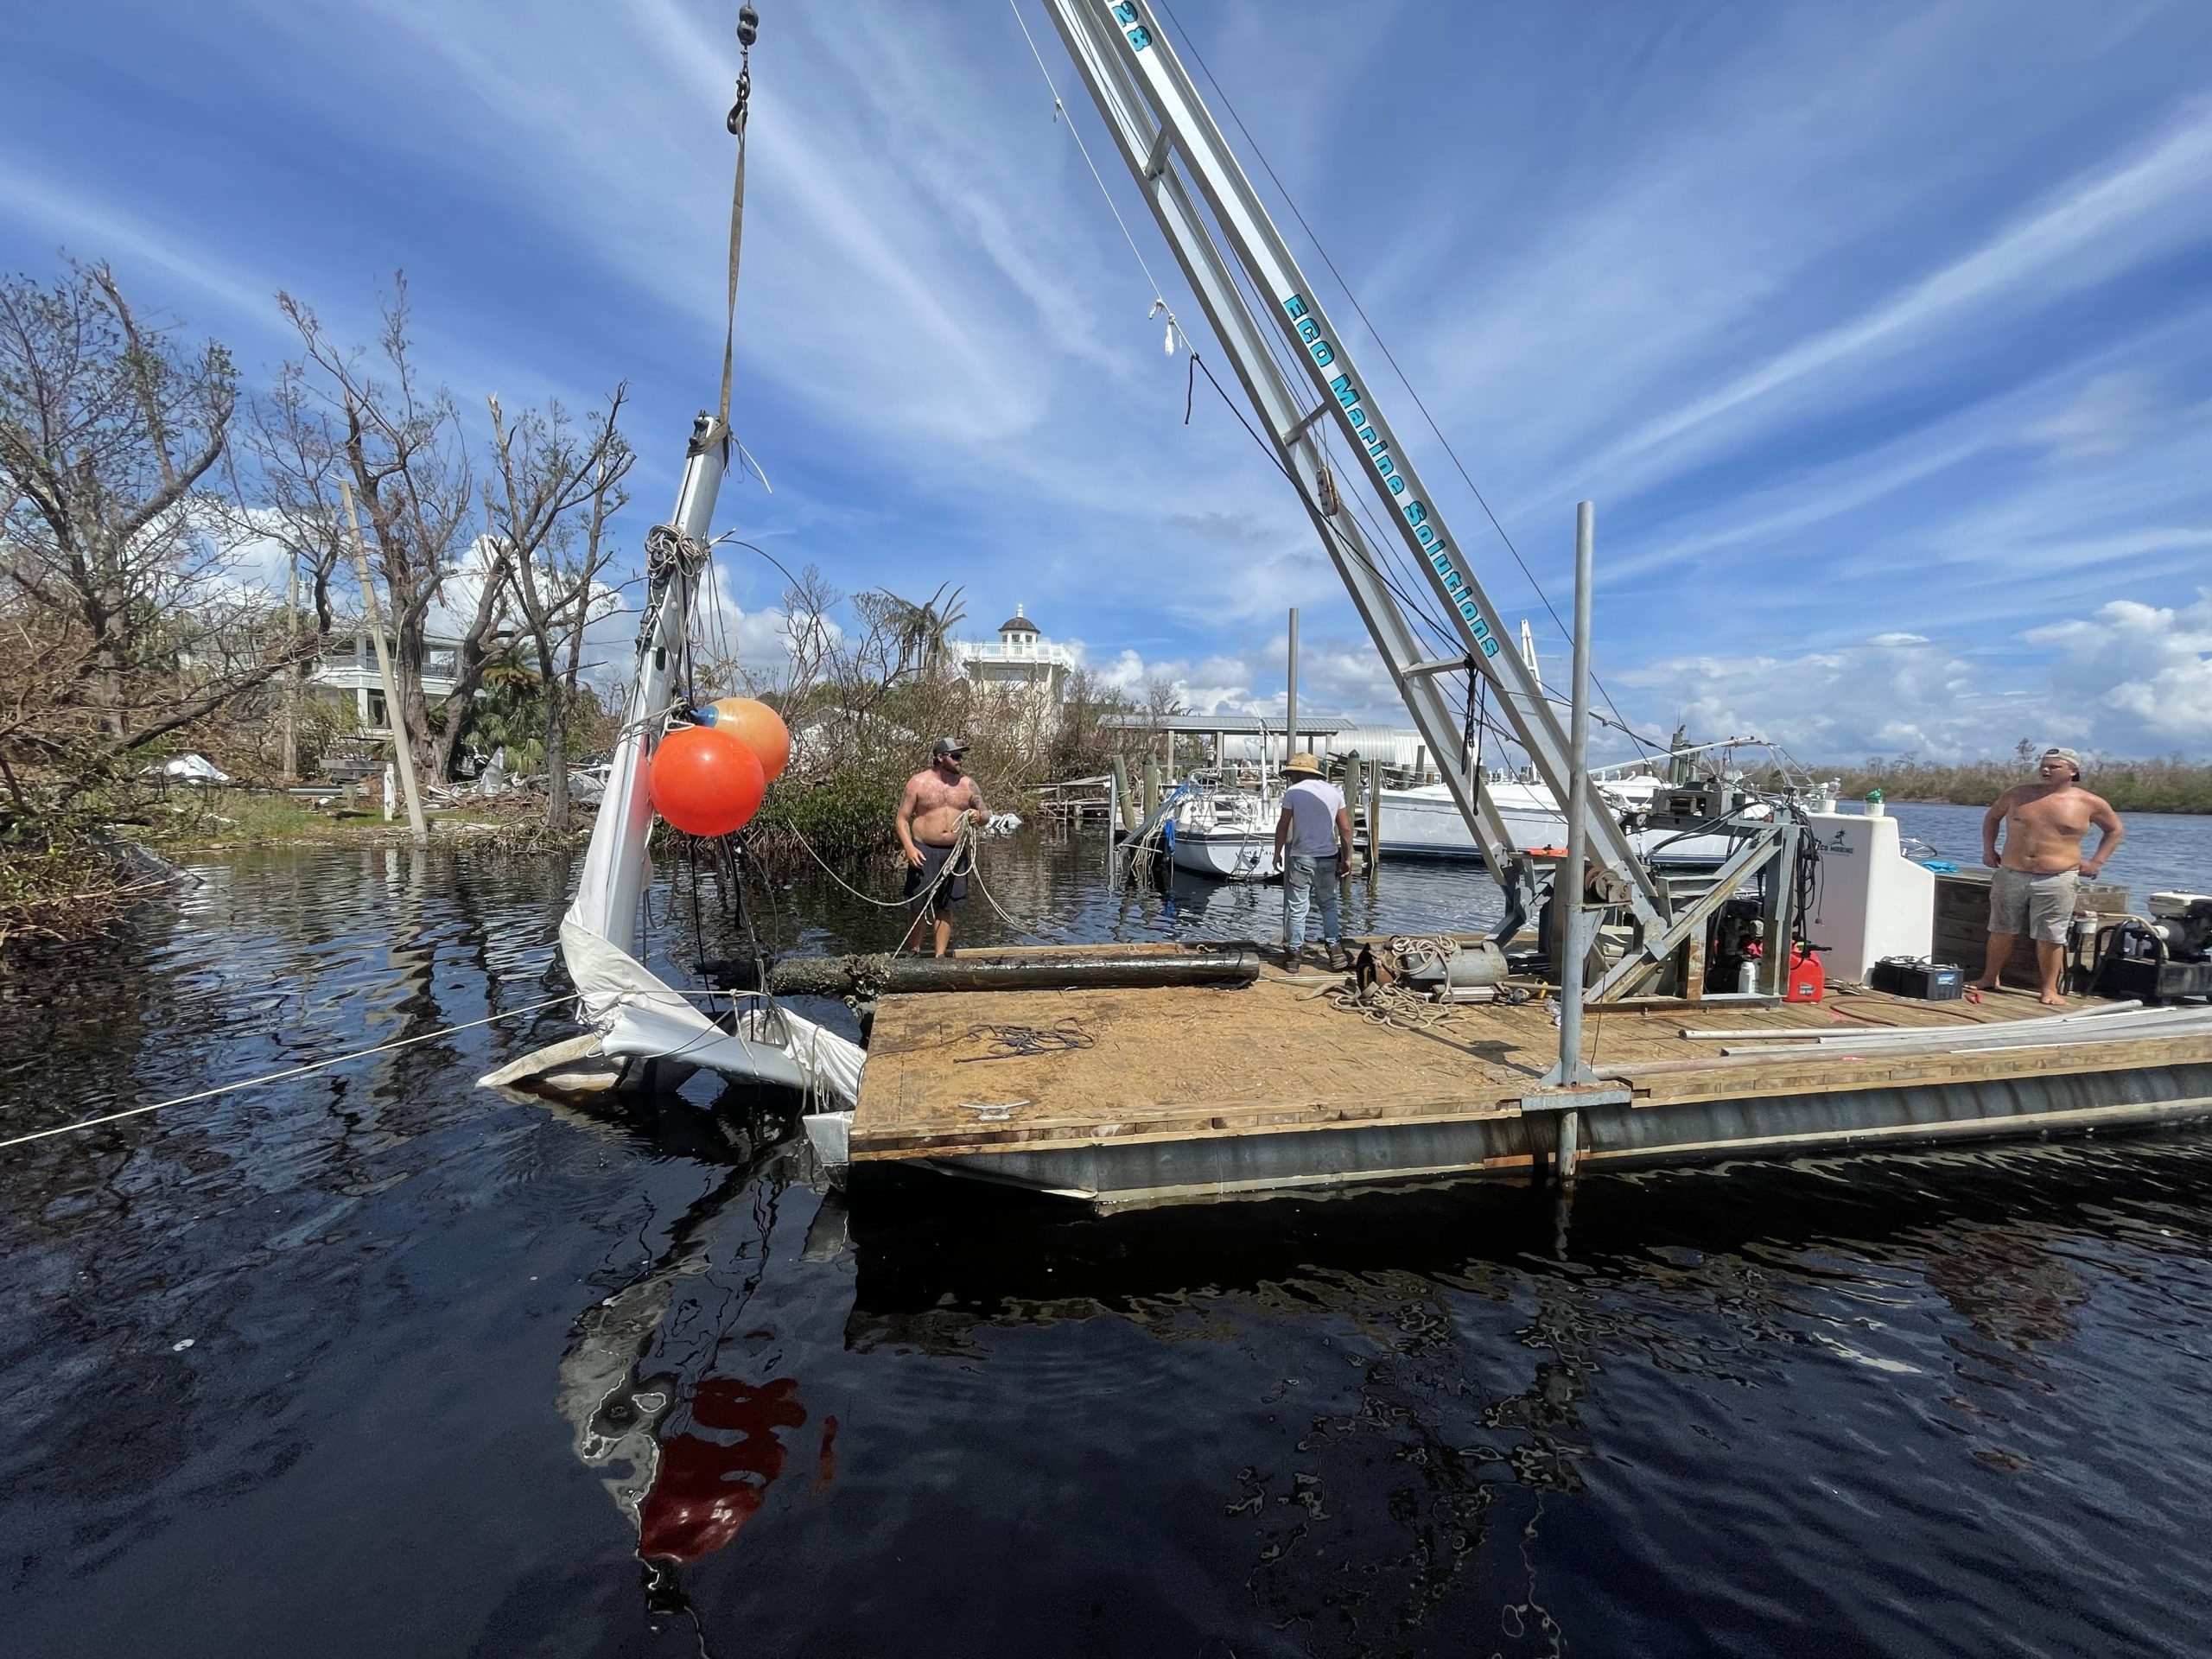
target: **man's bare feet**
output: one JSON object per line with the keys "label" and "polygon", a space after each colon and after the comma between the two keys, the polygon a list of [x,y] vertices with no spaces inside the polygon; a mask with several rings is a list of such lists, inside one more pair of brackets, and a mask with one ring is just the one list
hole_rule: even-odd
{"label": "man's bare feet", "polygon": [[2065,1007],[2065,998],[2058,992],[2047,990],[2039,994],[2038,1001],[2044,1006],[2056,1007]]}

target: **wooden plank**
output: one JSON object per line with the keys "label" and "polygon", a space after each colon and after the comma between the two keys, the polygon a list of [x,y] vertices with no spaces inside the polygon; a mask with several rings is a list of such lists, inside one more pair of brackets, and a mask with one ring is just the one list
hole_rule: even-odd
{"label": "wooden plank", "polygon": [[[1429,1032],[1380,1027],[1312,997],[1310,988],[1276,979],[1239,990],[1167,988],[886,997],[880,1007],[852,1134],[854,1152],[1079,1140],[1135,1135],[1221,1135],[1253,1128],[1322,1127],[1380,1117],[1504,1110],[1544,1069],[1542,1054],[1518,1058],[1526,1023],[1500,1025],[1481,1004],[1462,1007],[1448,1025]],[[1064,1033],[1086,1046],[987,1058],[1005,1050],[993,1038],[1013,1027]]]}
{"label": "wooden plank", "polygon": [[1821,1052],[1781,1057],[1764,1054],[1644,1066],[1600,1067],[1601,1073],[1636,1088],[1639,1107],[1778,1095],[1843,1092],[1868,1088],[1986,1081],[2056,1074],[2094,1073],[2212,1061],[2212,1036],[2188,1038],[2146,1037],[2093,1044],[2029,1047],[1992,1053],[1883,1055]]}

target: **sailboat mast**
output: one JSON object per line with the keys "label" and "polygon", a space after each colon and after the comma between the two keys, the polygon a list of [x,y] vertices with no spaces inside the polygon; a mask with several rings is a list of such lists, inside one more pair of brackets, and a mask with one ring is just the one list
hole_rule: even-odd
{"label": "sailboat mast", "polygon": [[625,708],[623,724],[569,920],[627,952],[633,952],[638,935],[638,911],[647,869],[646,849],[652,812],[645,772],[673,696],[688,668],[690,613],[727,461],[727,430],[716,416],[702,412],[695,423],[672,520],[647,537],[647,586],[632,686]]}

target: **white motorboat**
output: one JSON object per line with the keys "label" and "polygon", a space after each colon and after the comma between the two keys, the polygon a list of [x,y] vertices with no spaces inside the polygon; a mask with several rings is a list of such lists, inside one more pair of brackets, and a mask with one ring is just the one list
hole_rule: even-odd
{"label": "white motorboat", "polygon": [[[1445,785],[1382,790],[1380,852],[1385,856],[1474,859],[1479,856],[1473,835]],[[1545,784],[1494,772],[1484,783],[1484,791],[1503,820],[1512,846],[1517,850],[1563,845],[1566,836],[1566,815]],[[1662,780],[1647,775],[1621,779],[1592,779],[1600,794],[1618,813],[1647,811]]]}

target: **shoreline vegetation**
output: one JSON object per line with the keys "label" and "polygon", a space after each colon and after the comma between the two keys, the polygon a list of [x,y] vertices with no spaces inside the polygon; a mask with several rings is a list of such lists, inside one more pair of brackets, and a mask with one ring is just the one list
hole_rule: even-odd
{"label": "shoreline vegetation", "polygon": [[[1886,802],[1989,807],[2007,789],[2032,780],[2035,760],[2041,750],[2024,741],[2010,760],[1948,764],[1923,761],[1909,754],[1828,773],[1840,778],[1844,798],[1863,798],[1869,789],[1880,788]],[[2087,752],[2082,785],[2106,799],[2116,812],[2212,815],[2212,764],[2192,763],[2177,755],[2156,760],[2133,760]]]}

